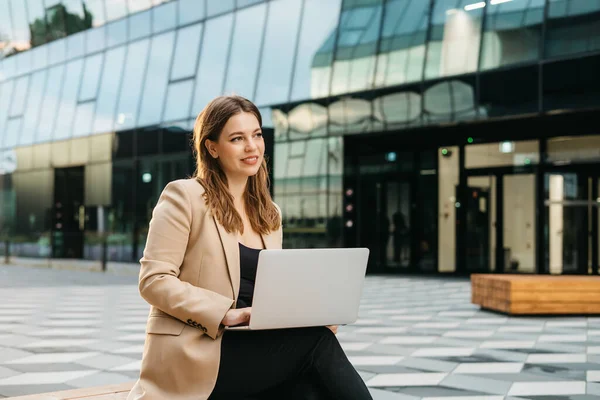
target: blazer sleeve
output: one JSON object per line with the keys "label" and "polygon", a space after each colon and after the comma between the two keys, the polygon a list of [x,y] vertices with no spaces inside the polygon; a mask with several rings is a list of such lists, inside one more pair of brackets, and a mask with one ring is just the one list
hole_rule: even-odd
{"label": "blazer sleeve", "polygon": [[188,243],[192,219],[192,209],[189,196],[182,184],[176,181],[168,184],[163,191],[153,212],[143,257],[140,261],[139,290],[142,297],[150,304],[170,315],[190,325],[200,329],[214,339],[218,336],[220,324],[235,300],[212,291],[195,286],[178,278]]}

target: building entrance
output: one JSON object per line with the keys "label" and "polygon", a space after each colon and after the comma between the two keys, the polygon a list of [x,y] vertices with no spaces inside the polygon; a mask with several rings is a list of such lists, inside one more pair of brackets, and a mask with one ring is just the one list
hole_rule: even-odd
{"label": "building entrance", "polygon": [[86,216],[86,212],[84,204],[84,166],[79,167],[59,168],[55,169],[54,201],[51,212],[52,226],[52,254],[53,258],[83,258],[84,239]]}

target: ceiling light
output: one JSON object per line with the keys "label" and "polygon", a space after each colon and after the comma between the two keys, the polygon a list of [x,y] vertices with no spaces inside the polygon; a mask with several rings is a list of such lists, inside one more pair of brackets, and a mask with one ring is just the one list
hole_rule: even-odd
{"label": "ceiling light", "polygon": [[504,3],[509,2],[514,0],[491,0],[491,5],[495,5]]}
{"label": "ceiling light", "polygon": [[484,8],[486,5],[486,3],[482,1],[476,3],[470,4],[464,7],[465,11],[469,11],[477,9]]}

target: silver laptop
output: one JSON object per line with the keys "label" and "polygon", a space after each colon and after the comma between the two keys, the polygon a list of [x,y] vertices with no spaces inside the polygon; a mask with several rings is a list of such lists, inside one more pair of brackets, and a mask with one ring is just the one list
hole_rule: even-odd
{"label": "silver laptop", "polygon": [[250,321],[247,326],[226,327],[227,330],[258,330],[318,326],[351,324],[357,320],[369,253],[368,248],[337,248],[333,249],[302,249],[262,250],[259,255]]}

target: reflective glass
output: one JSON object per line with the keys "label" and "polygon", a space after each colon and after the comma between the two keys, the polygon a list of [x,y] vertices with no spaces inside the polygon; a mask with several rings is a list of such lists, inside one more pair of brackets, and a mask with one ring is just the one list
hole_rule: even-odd
{"label": "reflective glass", "polygon": [[32,74],[31,79],[26,107],[24,115],[24,122],[20,142],[21,145],[27,145],[32,144],[35,138],[35,134],[37,127],[37,123],[39,119],[45,87],[47,74],[47,70],[42,70]]}
{"label": "reflective glass", "polygon": [[127,20],[123,19],[109,24],[107,26],[107,46],[111,47],[125,43],[127,39]]}
{"label": "reflective glass", "polygon": [[[374,77],[377,45],[381,23],[382,0],[373,0],[366,6],[345,7],[342,13],[338,30],[337,50],[336,50],[331,87],[331,94],[338,94],[366,89],[372,86]],[[314,61],[319,59],[320,66],[327,68],[327,62],[333,49],[323,45]]]}
{"label": "reflective glass", "polygon": [[12,98],[10,110],[9,117],[19,116],[23,114],[25,106],[27,93],[29,82],[29,75],[17,79],[15,85],[14,92]]}
{"label": "reflective glass", "polygon": [[0,86],[0,136],[5,128],[12,97],[14,86],[14,81],[8,81]]}
{"label": "reflective glass", "polygon": [[78,105],[76,110],[75,117],[73,125],[73,136],[75,137],[87,135],[91,133],[94,113],[95,101],[83,103]]}
{"label": "reflective glass", "polygon": [[172,57],[174,44],[175,32],[173,31],[153,37],[152,43],[145,81],[151,83],[144,86],[139,119],[137,125],[143,126],[160,123],[169,79],[169,73]]}
{"label": "reflective glass", "polygon": [[341,0],[306,0],[304,6],[302,24],[299,38],[300,42],[298,48],[295,65],[291,99],[293,101],[323,96],[329,93],[329,83],[331,67],[331,56],[320,56],[319,52],[327,48],[332,48],[333,41],[341,7]]}
{"label": "reflective glass", "polygon": [[482,42],[481,69],[490,69],[510,64],[535,60],[539,58],[541,34],[541,28],[544,16],[544,6],[545,0],[514,0],[509,2],[499,3],[491,2],[486,9],[486,15]]}
{"label": "reflective glass", "polygon": [[236,0],[237,4],[238,9],[239,8],[262,2],[263,0]]}
{"label": "reflective glass", "polygon": [[49,60],[49,64],[51,65],[64,62],[66,55],[66,40],[57,40],[48,44]]}
{"label": "reflective glass", "polygon": [[537,112],[539,108],[539,68],[537,64],[516,68],[487,71],[480,74],[479,85],[479,118],[488,118]]}
{"label": "reflective glass", "polygon": [[381,42],[378,56],[375,80],[375,87],[388,86],[418,81],[422,78],[425,54],[425,44],[429,18],[429,3],[422,1],[400,0],[392,0],[385,3]]}
{"label": "reflective glass", "polygon": [[9,0],[0,0],[0,10],[3,10],[0,13],[0,44],[3,47],[12,40],[12,20],[8,11],[9,7]]}
{"label": "reflective glass", "polygon": [[163,121],[173,121],[186,118],[189,114],[190,105],[193,92],[193,79],[170,84],[167,92],[165,108]]}
{"label": "reflective glass", "polygon": [[266,29],[256,92],[256,103],[260,105],[286,102],[289,96],[293,63],[301,11],[302,2],[295,0],[283,0],[268,3],[268,18]]}
{"label": "reflective glass", "polygon": [[600,104],[600,79],[598,79],[598,71],[600,71],[600,54],[595,56],[585,57],[549,63],[544,63],[543,78],[543,104],[544,110],[567,110],[581,108],[593,108]]}
{"label": "reflective glass", "polygon": [[47,42],[47,29],[45,13],[44,0],[26,0],[27,13],[28,17],[28,23],[31,34],[31,43],[33,47],[41,45]]}
{"label": "reflective glass", "polygon": [[54,139],[63,139],[71,137],[72,124],[77,103],[77,98],[83,67],[83,59],[78,59],[67,64],[65,76],[56,125],[54,131]]}
{"label": "reflective glass", "polygon": [[9,120],[6,126],[6,131],[4,135],[4,139],[3,148],[10,148],[16,146],[18,142],[22,121],[22,117],[14,118]]}
{"label": "reflective glass", "polygon": [[226,68],[228,48],[224,43],[230,43],[231,31],[233,17],[231,13],[224,16],[209,20],[205,24],[204,36],[197,76],[197,82],[194,97],[194,105],[192,111],[192,116],[200,112],[210,100],[221,94],[224,80],[224,72]]}
{"label": "reflective glass", "polygon": [[115,126],[116,130],[128,129],[133,127],[137,118],[137,112],[144,80],[144,74],[139,72],[144,70],[147,61],[150,44],[150,40],[146,39],[128,45],[127,60],[125,64],[124,75],[120,94],[119,105],[117,109],[117,118]]}
{"label": "reflective glass", "polygon": [[3,76],[4,74],[4,79],[9,79],[16,75],[17,71],[16,64],[16,57],[12,56],[14,57],[10,57],[3,60],[2,70]]}
{"label": "reflective glass", "polygon": [[171,74],[171,80],[179,79],[193,76],[197,68],[198,54],[202,36],[203,24],[198,24],[178,30],[177,35],[177,40]]}
{"label": "reflective glass", "polygon": [[12,20],[12,28],[13,38],[12,45],[20,51],[26,50],[31,47],[30,38],[30,33],[27,16],[26,6],[24,0],[11,0],[10,4],[10,8]]}
{"label": "reflective glass", "polygon": [[207,4],[207,16],[209,17],[226,12],[233,10],[235,6],[235,0],[206,0]]}
{"label": "reflective glass", "polygon": [[435,0],[432,16],[432,24],[427,54],[427,63],[424,76],[428,79],[472,72],[477,69],[480,45],[481,23],[484,10],[481,6],[483,2],[478,3],[471,0]]}
{"label": "reflective glass", "polygon": [[144,37],[149,36],[151,32],[151,24],[152,20],[151,15],[151,11],[145,11],[131,16],[128,18],[129,28],[129,32],[130,40],[135,40]]}
{"label": "reflective glass", "polygon": [[177,2],[172,1],[163,5],[156,7],[152,9],[152,18],[153,20],[152,29],[154,33],[161,32],[172,29],[176,26],[177,22]]}
{"label": "reflective glass", "polygon": [[204,18],[205,14],[205,0],[179,0],[178,23],[180,26],[197,21]]}
{"label": "reflective glass", "polygon": [[67,15],[63,5],[61,4],[56,4],[52,6],[46,5],[46,21],[48,30],[47,31],[47,37],[51,40],[56,40],[67,36],[67,28],[66,19]]}
{"label": "reflective glass", "polygon": [[71,59],[79,57],[84,54],[85,42],[86,37],[85,32],[82,32],[72,35],[67,38],[67,59]]}
{"label": "reflective glass", "polygon": [[85,58],[84,74],[82,78],[82,84],[79,95],[79,101],[84,101],[96,98],[104,57],[104,53]]}
{"label": "reflective glass", "polygon": [[65,6],[66,16],[66,31],[68,35],[83,31],[92,27],[92,15],[84,9],[81,0],[62,0],[63,5]]}
{"label": "reflective glass", "polygon": [[600,50],[600,0],[549,0],[548,9],[548,18],[546,30],[545,51],[545,57],[551,57],[596,51]]}
{"label": "reflective glass", "polygon": [[37,133],[36,142],[42,142],[49,141],[51,138],[58,108],[65,68],[64,64],[62,64],[49,69],[48,77],[44,93],[44,98],[41,110],[39,122],[37,129]]}
{"label": "reflective glass", "polygon": [[105,0],[106,14],[108,22],[125,17],[127,14],[127,0]]}
{"label": "reflective glass", "polygon": [[31,72],[32,68],[32,54],[31,49],[17,54],[11,57],[15,58],[17,70],[19,75],[27,74]]}
{"label": "reflective glass", "polygon": [[32,55],[32,70],[38,70],[47,67],[48,63],[48,46],[43,46],[41,47],[35,48],[30,51]]}
{"label": "reflective glass", "polygon": [[439,82],[435,82],[426,88],[423,94],[423,119],[425,123],[435,123],[449,121],[471,120],[476,119],[480,110],[477,108],[477,104],[475,92],[475,77],[471,76],[459,79],[455,79]]}
{"label": "reflective glass", "polygon": [[97,28],[86,31],[87,38],[86,43],[86,53],[89,54],[94,53],[100,51],[104,49],[106,45],[106,26],[101,27]]}
{"label": "reflective glass", "polygon": [[237,12],[232,43],[230,58],[228,63],[226,83],[224,93],[235,93],[252,100],[254,93],[254,88],[256,81],[256,76],[263,33],[266,8],[265,3],[260,5],[244,9]]}
{"label": "reflective glass", "polygon": [[91,15],[92,25],[93,27],[97,27],[105,24],[106,20],[105,10],[104,5],[104,0],[83,0],[86,8]]}
{"label": "reflective glass", "polygon": [[118,99],[118,95],[121,81],[126,53],[125,46],[109,50],[106,54],[101,80],[102,84],[99,89],[97,100],[97,105],[93,132],[97,133],[110,132],[113,128],[114,122],[115,106]]}
{"label": "reflective glass", "polygon": [[150,0],[129,0],[129,11],[130,13],[134,13],[148,9],[152,6],[152,4]]}

